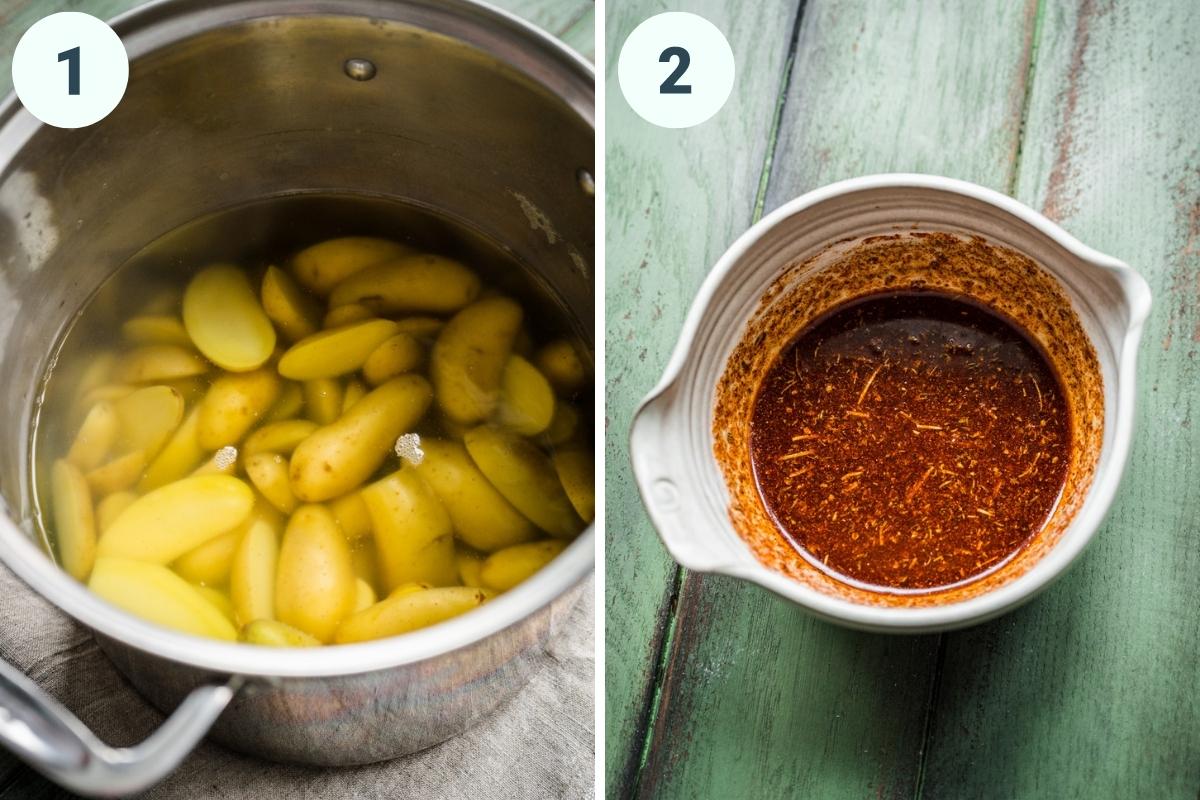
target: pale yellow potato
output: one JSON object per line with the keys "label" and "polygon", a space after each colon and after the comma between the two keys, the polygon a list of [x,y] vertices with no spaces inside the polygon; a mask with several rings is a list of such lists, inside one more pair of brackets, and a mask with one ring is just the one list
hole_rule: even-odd
{"label": "pale yellow potato", "polygon": [[225,583],[229,577],[234,556],[244,534],[244,526],[239,526],[204,543],[181,556],[173,562],[172,567],[180,575],[190,582],[202,585],[216,585]]}
{"label": "pale yellow potato", "polygon": [[305,647],[320,646],[321,642],[308,634],[291,626],[276,620],[266,619],[256,619],[243,626],[239,633],[238,640],[243,643],[274,647]]}
{"label": "pale yellow potato", "polygon": [[102,402],[113,402],[135,391],[137,387],[129,384],[104,384],[92,389],[80,398],[80,406],[84,409],[89,409],[96,404]]}
{"label": "pale yellow potato", "polygon": [[190,405],[201,400],[208,388],[209,382],[201,375],[164,382],[164,384],[173,388],[181,395],[186,405]]}
{"label": "pale yellow potato", "polygon": [[355,594],[354,613],[368,608],[376,602],[378,598],[371,584],[360,577],[356,577],[355,582]]}
{"label": "pale yellow potato", "polygon": [[404,375],[387,382],[369,393],[337,421],[318,430],[298,445],[291,458],[290,475],[293,493],[303,502],[317,502],[342,496],[359,486],[381,465],[401,434],[411,430],[424,414],[431,400],[431,390],[427,381],[418,375]]}
{"label": "pale yellow potato", "polygon": [[120,491],[109,494],[96,504],[95,517],[97,530],[101,533],[109,528],[114,520],[130,505],[137,499],[138,495],[131,491]]}
{"label": "pale yellow potato", "polygon": [[367,386],[361,381],[357,379],[353,379],[347,382],[343,395],[341,411],[343,414],[365,396],[368,391]]}
{"label": "pale yellow potato", "polygon": [[453,532],[449,515],[437,497],[413,468],[403,468],[383,479],[364,487],[360,492],[370,514],[384,585],[390,589],[408,582],[427,582],[433,585],[453,585],[457,580]]}
{"label": "pale yellow potato", "polygon": [[121,513],[100,539],[98,551],[99,556],[133,559],[162,564],[172,561],[192,549],[234,528],[246,519],[254,503],[254,493],[242,480],[224,475],[204,475],[183,479],[154,490],[139,498]]}
{"label": "pale yellow potato", "polygon": [[334,307],[354,303],[363,305],[379,313],[449,313],[459,310],[479,297],[481,282],[476,274],[458,261],[433,254],[416,254],[399,258],[364,269],[347,278],[335,287],[330,296],[330,305]]}
{"label": "pale yellow potato", "polygon": [[556,405],[554,393],[548,381],[537,368],[519,355],[512,355],[506,362],[502,376],[500,394],[496,412],[496,422],[524,436],[534,436],[546,430],[552,421]]}
{"label": "pale yellow potato", "polygon": [[284,457],[275,453],[261,453],[245,458],[244,467],[247,475],[258,490],[275,508],[286,514],[291,513],[297,505],[297,501],[291,490],[288,474],[288,463]]}
{"label": "pale yellow potato", "polygon": [[201,403],[197,436],[200,446],[206,450],[216,450],[225,446],[238,444],[247,431],[265,416],[277,399],[281,388],[278,376],[269,366],[252,371],[222,375],[214,381]]}
{"label": "pale yellow potato", "polygon": [[231,446],[228,452],[224,447],[208,458],[199,466],[188,475],[194,477],[208,475],[224,475],[231,476],[236,475],[238,468],[237,448]]}
{"label": "pale yellow potato", "polygon": [[409,582],[400,585],[393,589],[387,596],[389,598],[397,597],[426,590],[433,588],[432,584],[420,582]]}
{"label": "pale yellow potato", "polygon": [[581,518],[586,522],[591,522],[595,514],[595,495],[594,462],[592,453],[578,447],[571,447],[558,450],[552,455],[552,462],[569,500]]}
{"label": "pale yellow potato", "polygon": [[314,298],[304,293],[288,275],[275,266],[269,266],[264,276],[261,291],[263,310],[287,340],[296,341],[315,333],[318,329],[321,316],[321,308]]}
{"label": "pale yellow potato", "polygon": [[534,343],[532,337],[526,329],[522,326],[518,331],[513,341],[512,350],[513,353],[527,359],[532,359]]}
{"label": "pale yellow potato", "polygon": [[228,595],[224,592],[214,587],[193,584],[195,589],[209,602],[232,624],[234,624],[234,613],[232,603]]}
{"label": "pale yellow potato", "polygon": [[413,316],[397,320],[398,332],[407,334],[421,341],[433,342],[446,323],[439,318],[426,316]]}
{"label": "pale yellow potato", "polygon": [[77,466],[65,460],[58,460],[53,465],[51,478],[54,530],[60,563],[64,570],[78,580],[85,580],[91,572],[95,560],[97,545],[97,532],[90,491],[84,476]]}
{"label": "pale yellow potato", "polygon": [[353,303],[332,308],[325,314],[322,323],[323,329],[331,329],[345,326],[357,322],[374,318],[375,314],[372,310],[360,304]]}
{"label": "pale yellow potato", "polygon": [[182,301],[182,293],[177,286],[162,287],[153,293],[140,308],[140,315],[163,315],[178,311]]}
{"label": "pale yellow potato", "polygon": [[479,588],[484,586],[481,576],[482,567],[485,560],[483,554],[464,546],[456,546],[456,561],[460,582],[465,586]]}
{"label": "pale yellow potato", "polygon": [[197,433],[199,425],[200,408],[196,407],[187,415],[155,458],[146,469],[138,484],[138,489],[143,493],[180,479],[188,475],[204,461],[206,452],[199,444]]}
{"label": "pale yellow potato", "polygon": [[345,536],[352,541],[370,536],[372,532],[372,524],[369,512],[360,492],[355,491],[333,500],[329,501],[329,506]]}
{"label": "pale yellow potato", "polygon": [[322,331],[297,342],[283,354],[278,366],[279,374],[286,378],[297,380],[307,380],[336,377],[360,369],[377,346],[395,334],[397,324],[389,320],[371,319],[354,323],[338,328]]}
{"label": "pale yellow potato", "polygon": [[193,350],[176,345],[141,345],[128,352],[118,363],[113,376],[121,383],[159,383],[204,374],[209,370],[209,364]]}
{"label": "pale yellow potato", "polygon": [[342,237],[315,244],[297,253],[292,262],[292,272],[300,283],[317,294],[324,296],[336,285],[360,270],[383,261],[394,259],[414,252],[410,247],[393,241],[370,237]]}
{"label": "pale yellow potato", "polygon": [[231,641],[236,639],[236,630],[222,612],[195,587],[163,565],[113,557],[99,557],[96,562],[87,586],[103,599],[135,615],[157,624],[195,635]]}
{"label": "pale yellow potato", "polygon": [[534,539],[538,535],[535,526],[500,494],[477,468],[464,447],[457,442],[423,437],[421,445],[425,455],[417,471],[441,501],[448,513],[457,536],[471,547],[488,552]]}
{"label": "pale yellow potato", "polygon": [[188,334],[198,350],[211,361],[226,370],[241,372],[257,369],[270,358],[276,342],[275,329],[263,309],[243,270],[229,264],[214,264],[202,270],[189,283],[183,296],[183,321]]}
{"label": "pale yellow potato", "polygon": [[119,433],[115,446],[117,451],[124,453],[136,451],[142,452],[148,460],[155,456],[179,426],[183,418],[184,402],[178,391],[169,386],[158,385],[140,389],[114,402],[113,407],[118,420]]}
{"label": "pale yellow potato", "polygon": [[92,406],[88,412],[66,456],[66,460],[83,470],[89,470],[101,465],[116,442],[119,432],[119,421],[111,402],[101,401]]}
{"label": "pale yellow potato", "polygon": [[560,339],[548,343],[538,350],[533,362],[559,393],[569,397],[583,387],[588,378],[588,371],[574,344],[564,339]]}
{"label": "pale yellow potato", "polygon": [[244,528],[244,532],[233,557],[230,574],[230,593],[234,606],[236,622],[243,625],[255,620],[275,618],[275,587],[279,548],[279,535],[277,527],[264,518],[253,518]]}
{"label": "pale yellow potato", "polygon": [[410,632],[448,620],[478,607],[494,595],[488,590],[470,587],[455,587],[434,588],[390,597],[348,618],[338,627],[335,637],[336,643],[349,643],[378,639]]}
{"label": "pale yellow potato", "polygon": [[341,415],[344,396],[342,384],[334,378],[322,378],[304,382],[303,389],[305,399],[304,404],[307,410],[309,419],[319,425],[328,425],[338,420]]}
{"label": "pale yellow potato", "polygon": [[478,301],[459,312],[443,328],[433,348],[430,372],[439,405],[449,419],[465,424],[482,421],[492,414],[498,400],[504,367],[510,355],[513,340],[521,325],[522,311],[519,305],[506,297],[494,296]]}
{"label": "pale yellow potato", "polygon": [[372,386],[377,386],[391,378],[415,369],[421,365],[424,359],[424,350],[414,337],[404,333],[397,333],[377,346],[370,354],[362,365],[363,376]]}
{"label": "pale yellow potato", "polygon": [[156,344],[177,345],[190,348],[192,343],[182,322],[178,317],[171,315],[141,315],[126,320],[121,327],[123,339],[132,344]]}
{"label": "pale yellow potato", "polygon": [[570,502],[548,457],[533,444],[507,430],[494,426],[480,426],[468,432],[464,438],[464,443],[475,464],[484,475],[509,502],[544,531],[559,538],[572,538],[586,526]]}
{"label": "pale yellow potato", "polygon": [[139,480],[146,465],[146,455],[140,451],[134,451],[118,457],[86,473],[85,477],[94,496],[101,497],[133,487]]}
{"label": "pale yellow potato", "polygon": [[356,540],[351,540],[351,555],[354,572],[357,577],[367,582],[378,592],[382,584],[375,545],[371,538],[364,538]]}
{"label": "pale yellow potato", "polygon": [[300,419],[291,419],[265,425],[247,437],[242,449],[242,454],[247,457],[263,453],[276,453],[288,456],[298,444],[318,429],[318,425],[312,421]]}
{"label": "pale yellow potato", "polygon": [[82,370],[76,386],[76,393],[82,396],[110,381],[117,362],[117,355],[111,351],[105,350],[89,358]]}
{"label": "pale yellow potato", "polygon": [[551,447],[562,444],[570,440],[575,434],[578,426],[579,414],[573,406],[564,401],[559,401],[556,405],[554,415],[548,427],[538,438],[541,443]]}
{"label": "pale yellow potato", "polygon": [[296,417],[304,407],[305,401],[304,387],[300,384],[289,381],[283,381],[279,397],[274,405],[264,418],[264,422],[271,423],[284,421]]}
{"label": "pale yellow potato", "polygon": [[356,582],[348,542],[339,530],[331,512],[322,505],[305,505],[297,509],[287,525],[280,548],[275,591],[275,611],[278,619],[311,635],[324,642],[330,641],[339,623],[353,612],[357,595]]}
{"label": "pale yellow potato", "polygon": [[545,540],[515,546],[498,551],[489,556],[482,565],[480,576],[484,586],[499,592],[507,591],[525,580],[541,569],[561,553],[568,544],[561,540]]}
{"label": "pale yellow potato", "polygon": [[281,535],[287,518],[260,494],[256,494],[255,503],[248,518],[242,524],[242,528],[247,529],[256,522],[261,521],[267,523],[272,530],[276,532],[277,537]]}

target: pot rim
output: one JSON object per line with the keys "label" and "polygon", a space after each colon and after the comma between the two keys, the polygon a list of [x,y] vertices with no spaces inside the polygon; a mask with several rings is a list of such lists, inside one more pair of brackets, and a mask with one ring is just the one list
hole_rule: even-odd
{"label": "pot rim", "polygon": [[[310,648],[299,654],[294,650],[212,640],[185,634],[146,621],[100,599],[59,568],[4,510],[0,518],[0,559],[34,590],[77,621],[111,639],[162,658],[218,673],[273,678],[313,678],[358,674],[415,663],[475,644],[532,616],[585,579],[595,568],[595,522],[587,527],[554,561],[523,583],[477,609],[429,628],[370,642]],[[286,0],[221,0],[212,3],[195,0],[154,0],[109,21],[126,45],[131,62],[171,44],[231,24],[269,17],[337,17],[386,19],[410,25],[415,23],[387,14],[387,10],[410,8],[466,17],[485,23],[493,37],[503,34],[526,48],[532,47],[568,77],[591,87],[584,102],[559,96],[594,129],[594,67],[573,50],[535,26],[507,12],[477,0],[311,0],[300,4]],[[42,126],[10,91],[0,105],[0,150],[17,153]],[[505,61],[494,38],[479,40],[454,36],[461,41]],[[507,60],[509,66],[556,95],[540,77]],[[0,177],[10,162],[0,163]]]}
{"label": "pot rim", "polygon": [[[782,205],[743,233],[718,260],[696,295],[660,382],[647,394],[635,413],[629,439],[636,481],[656,531],[674,558],[686,568],[738,577],[761,586],[828,621],[863,630],[916,633],[949,630],[985,621],[1015,608],[1038,593],[1066,571],[1095,536],[1110,507],[1127,464],[1133,429],[1137,350],[1152,301],[1147,282],[1127,264],[1087,246],[1045,215],[1000,192],[959,179],[915,173],[884,173],[851,178],[820,187]],[[735,558],[730,552],[695,546],[695,538],[676,538],[670,514],[657,512],[653,486],[656,476],[640,463],[637,453],[662,446],[653,419],[674,414],[670,404],[682,372],[694,356],[693,347],[722,283],[741,268],[745,257],[764,235],[786,220],[833,198],[881,189],[907,188],[936,191],[989,204],[1049,238],[1088,267],[1113,274],[1120,286],[1129,315],[1116,351],[1115,408],[1105,408],[1106,423],[1114,426],[1111,446],[1102,450],[1094,482],[1063,539],[1024,574],[988,592],[965,600],[932,606],[874,606],[855,603],[814,589],[760,564],[724,516],[721,525],[746,551]]]}

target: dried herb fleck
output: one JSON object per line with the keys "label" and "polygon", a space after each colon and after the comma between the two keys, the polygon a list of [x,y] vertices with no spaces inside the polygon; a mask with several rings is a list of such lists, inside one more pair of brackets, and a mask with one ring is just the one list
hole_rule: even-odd
{"label": "dried herb fleck", "polygon": [[1056,504],[1066,477],[1071,442],[1070,421],[1060,382],[1041,351],[1013,324],[971,301],[935,292],[875,294],[834,309],[809,327],[782,353],[759,388],[751,423],[751,455],[760,494],[780,529],[810,560],[846,577],[875,586],[909,589],[944,587],[980,576],[1008,560],[1039,531]]}

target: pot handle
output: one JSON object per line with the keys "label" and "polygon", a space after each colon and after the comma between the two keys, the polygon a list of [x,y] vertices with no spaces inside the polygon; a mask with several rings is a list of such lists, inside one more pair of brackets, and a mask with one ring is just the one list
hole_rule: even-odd
{"label": "pot handle", "polygon": [[13,666],[0,659],[0,742],[32,767],[62,787],[86,796],[109,797],[140,792],[156,783],[177,767],[203,737],[232,699],[242,681],[237,677],[222,685],[207,685],[193,690],[154,733],[139,745],[126,748],[112,748],[101,741],[74,715]]}

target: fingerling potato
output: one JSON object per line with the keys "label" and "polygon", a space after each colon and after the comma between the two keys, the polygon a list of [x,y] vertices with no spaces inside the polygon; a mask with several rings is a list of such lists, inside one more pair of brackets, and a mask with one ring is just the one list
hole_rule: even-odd
{"label": "fingerling potato", "polygon": [[400,434],[410,430],[424,414],[431,400],[431,390],[424,378],[414,375],[404,375],[391,380],[369,393],[336,422],[319,429],[298,445],[291,458],[290,475],[293,492],[301,502],[320,502],[344,495],[363,483],[384,461]]}

